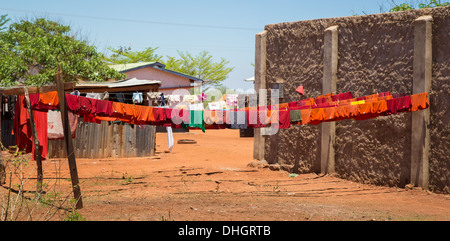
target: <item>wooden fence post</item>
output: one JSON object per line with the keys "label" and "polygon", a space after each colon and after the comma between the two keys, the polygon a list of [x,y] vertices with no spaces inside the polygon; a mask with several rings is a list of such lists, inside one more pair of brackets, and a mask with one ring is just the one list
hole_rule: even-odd
{"label": "wooden fence post", "polygon": [[56,75],[56,81],[59,100],[59,105],[61,113],[61,117],[63,126],[64,136],[64,144],[68,160],[72,184],[73,191],[74,193],[74,197],[76,201],[76,208],[79,209],[83,208],[82,198],[77,169],[75,156],[69,120],[68,117],[67,103],[65,97],[65,93],[64,84],[62,80],[62,74],[59,64],[58,66],[58,72]]}
{"label": "wooden fence post", "polygon": [[[27,108],[29,116],[32,133],[32,136],[35,150],[34,157],[36,161],[37,169],[37,195],[43,194],[42,193],[43,174],[42,163],[40,147],[40,143],[38,137],[35,123],[32,111],[31,103],[30,101],[28,89],[24,86],[24,91],[25,101],[27,105]],[[22,103],[18,103],[16,104],[20,104]]]}

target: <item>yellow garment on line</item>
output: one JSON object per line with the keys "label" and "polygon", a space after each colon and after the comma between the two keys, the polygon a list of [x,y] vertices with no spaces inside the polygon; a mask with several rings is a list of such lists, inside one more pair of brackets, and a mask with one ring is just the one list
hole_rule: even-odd
{"label": "yellow garment on line", "polygon": [[351,105],[354,105],[365,104],[365,100],[361,100],[359,101],[351,102]]}

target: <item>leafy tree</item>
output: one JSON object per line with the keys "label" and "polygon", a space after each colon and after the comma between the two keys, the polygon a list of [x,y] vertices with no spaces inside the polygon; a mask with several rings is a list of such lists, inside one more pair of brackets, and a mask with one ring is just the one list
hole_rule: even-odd
{"label": "leafy tree", "polygon": [[70,34],[71,30],[69,26],[65,26],[57,22],[47,20],[43,18],[39,18],[33,21],[22,20],[9,26],[8,30],[0,32],[0,75],[0,86],[12,86],[22,82],[27,85],[40,86],[54,82],[54,77],[57,71],[58,64],[60,64],[64,77],[65,81],[76,81],[80,79],[94,81],[102,81],[116,78],[117,80],[126,76],[113,69],[109,68],[103,60],[104,56],[96,51],[96,48],[88,45],[85,41],[78,40]]}
{"label": "leafy tree", "polygon": [[7,19],[7,15],[0,15],[0,31],[2,31],[6,29],[6,27],[2,27],[6,24],[11,20],[8,18]]}
{"label": "leafy tree", "polygon": [[405,3],[397,4],[394,2],[393,1],[394,5],[389,11],[392,12],[405,11],[409,10],[416,9],[416,4],[419,9],[428,8],[441,7],[446,6],[450,6],[450,2],[446,2],[442,3],[441,0],[429,0],[429,2],[423,3],[413,4],[415,3]]}
{"label": "leafy tree", "polygon": [[228,67],[229,61],[223,58],[221,58],[219,62],[215,62],[212,55],[209,54],[209,52],[205,51],[200,52],[197,56],[194,56],[188,52],[184,52],[178,51],[179,58],[171,57],[169,56],[166,63],[166,68],[172,70],[183,73],[188,75],[193,76],[206,81],[206,86],[220,86],[224,80],[228,77],[228,74],[235,68],[231,67]]}
{"label": "leafy tree", "polygon": [[109,57],[105,57],[105,61],[109,64],[124,64],[128,63],[149,62],[157,62],[161,61],[162,57],[154,53],[158,49],[149,47],[142,51],[131,51],[131,47],[120,47],[116,49],[110,47],[107,49],[114,53]]}

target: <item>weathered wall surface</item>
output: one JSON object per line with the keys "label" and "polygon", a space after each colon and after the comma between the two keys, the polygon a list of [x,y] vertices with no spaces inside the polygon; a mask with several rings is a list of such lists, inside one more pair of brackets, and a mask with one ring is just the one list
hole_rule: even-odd
{"label": "weathered wall surface", "polygon": [[[450,193],[450,160],[449,156],[450,140],[450,69],[450,7],[393,13],[326,19],[267,25],[267,63],[266,84],[269,89],[272,83],[284,82],[284,98],[279,102],[287,102],[322,95],[324,29],[334,25],[338,25],[338,46],[339,50],[337,92],[341,93],[351,91],[358,96],[368,95],[380,92],[401,93],[412,94],[414,45],[414,20],[423,15],[433,15],[433,63],[432,90],[429,94],[431,118],[430,129],[431,139],[430,156],[430,173],[429,186],[432,191]],[[403,186],[409,183],[411,166],[411,143],[412,121],[411,112],[362,121],[348,120],[336,122],[335,169],[337,175],[343,178],[366,183],[394,186]],[[277,135],[266,137],[265,159],[270,163],[279,163],[287,170],[301,173],[317,171],[320,154],[320,139],[319,126],[303,125],[280,131]],[[299,85],[303,85],[306,93],[304,98],[294,91]]]}

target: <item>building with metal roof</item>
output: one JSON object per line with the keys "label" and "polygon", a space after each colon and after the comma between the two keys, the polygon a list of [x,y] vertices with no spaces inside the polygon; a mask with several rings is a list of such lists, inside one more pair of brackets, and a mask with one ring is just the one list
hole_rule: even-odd
{"label": "building with metal roof", "polygon": [[142,62],[140,63],[136,63],[118,64],[110,65],[108,66],[118,71],[127,75],[128,79],[137,78],[135,79],[155,80],[160,82],[159,92],[166,94],[172,94],[173,91],[179,89],[189,90],[194,87],[203,85],[204,80],[191,76],[175,71],[167,69],[165,65],[161,63],[157,62]]}

